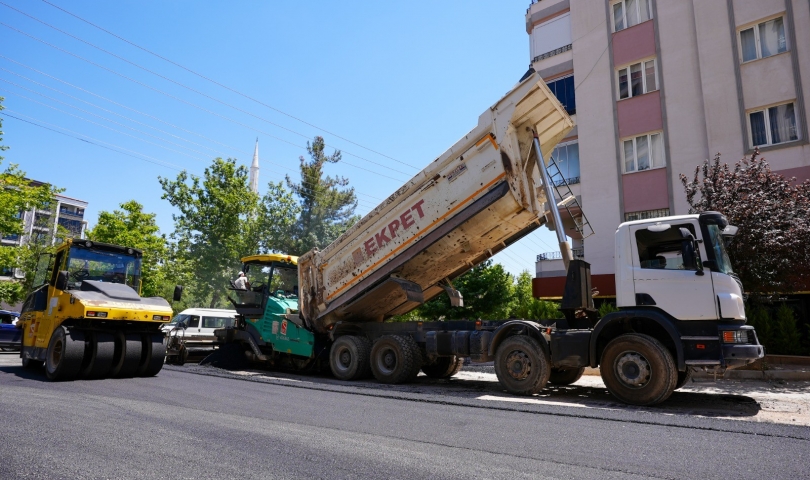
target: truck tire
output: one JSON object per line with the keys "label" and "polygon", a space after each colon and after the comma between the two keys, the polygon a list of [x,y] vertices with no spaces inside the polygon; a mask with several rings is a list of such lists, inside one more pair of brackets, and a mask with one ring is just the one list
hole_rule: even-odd
{"label": "truck tire", "polygon": [[580,379],[584,372],[585,368],[583,366],[578,368],[552,368],[549,379],[549,383],[556,385],[569,385],[574,383]]}
{"label": "truck tire", "polygon": [[141,353],[143,350],[143,343],[141,343],[141,335],[137,333],[128,333],[123,335],[119,340],[123,340],[121,344],[121,365],[115,375],[117,378],[127,378],[135,376],[141,363]]}
{"label": "truck tire", "polygon": [[524,335],[514,335],[505,339],[497,349],[494,364],[497,377],[502,386],[510,393],[516,395],[533,395],[541,391],[549,380],[550,368],[548,354],[545,347],[535,339]]}
{"label": "truck tire", "polygon": [[421,356],[416,343],[411,336],[391,335],[384,335],[375,342],[371,351],[371,369],[375,378],[382,383],[393,384],[403,383],[414,378],[418,373],[421,363]]}
{"label": "truck tire", "polygon": [[438,379],[446,379],[451,377],[458,373],[462,369],[464,361],[463,357],[450,356],[446,357],[439,357],[432,363],[424,365],[421,368],[422,372],[428,377]]}
{"label": "truck tire", "polygon": [[655,338],[641,334],[624,334],[610,341],[602,354],[600,365],[602,378],[609,392],[623,402],[634,405],[644,406],[657,404],[667,399],[674,391],[678,377],[678,372],[670,352]]}
{"label": "truck tire", "polygon": [[691,381],[692,377],[692,368],[688,367],[685,372],[678,372],[677,382],[676,383],[675,390],[679,389]]}
{"label": "truck tire", "polygon": [[81,370],[85,347],[85,337],[83,332],[76,330],[68,331],[65,327],[61,326],[55,329],[50,339],[46,355],[46,360],[45,364],[47,379],[55,381],[74,379]]}
{"label": "truck tire", "polygon": [[348,335],[344,335],[335,340],[330,350],[329,363],[330,361],[330,368],[335,378],[346,381],[359,379],[368,377],[371,372],[370,367],[370,352],[371,348],[370,343],[366,338]]}
{"label": "truck tire", "polygon": [[145,351],[144,360],[137,372],[137,376],[146,377],[156,376],[161,370],[164,364],[166,354],[165,335],[162,333],[147,333],[142,335],[143,347]]}
{"label": "truck tire", "polygon": [[81,377],[87,379],[95,379],[105,377],[111,369],[115,351],[115,340],[113,336],[107,333],[99,332],[91,332],[85,349],[84,360],[80,374]]}

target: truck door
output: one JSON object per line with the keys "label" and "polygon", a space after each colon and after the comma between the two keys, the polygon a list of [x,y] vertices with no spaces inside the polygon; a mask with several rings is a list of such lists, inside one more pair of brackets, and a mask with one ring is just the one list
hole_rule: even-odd
{"label": "truck door", "polygon": [[[696,269],[685,268],[681,253],[683,240],[678,229],[686,228],[697,238],[698,225],[689,222],[679,224],[673,223],[670,228],[662,231],[648,231],[649,224],[639,225],[631,227],[634,285],[636,297],[636,305],[657,307],[679,320],[712,320],[718,318],[711,275],[707,274],[700,275]],[[705,259],[705,251],[700,256]]]}
{"label": "truck door", "polygon": [[187,326],[189,332],[194,332],[198,336],[201,331],[200,321],[202,317],[195,315],[193,315],[188,318],[188,328]]}
{"label": "truck door", "polygon": [[23,331],[23,345],[30,347],[47,347],[51,333],[49,317],[45,313],[50,303],[50,299],[54,294],[52,285],[55,281],[55,273],[64,257],[65,250],[61,250],[55,260],[52,254],[41,254],[38,261],[31,292],[26,299],[23,305],[21,319]]}

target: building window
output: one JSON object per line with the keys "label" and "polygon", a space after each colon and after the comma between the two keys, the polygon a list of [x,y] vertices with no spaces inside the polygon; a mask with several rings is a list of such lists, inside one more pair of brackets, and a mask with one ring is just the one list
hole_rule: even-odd
{"label": "building window", "polygon": [[798,133],[794,103],[788,103],[750,112],[748,114],[751,137],[752,147],[778,144],[798,140]]}
{"label": "building window", "polygon": [[642,211],[637,212],[625,213],[625,221],[643,220],[662,217],[669,216],[669,208],[665,209],[661,209]]}
{"label": "building window", "polygon": [[651,19],[652,17],[651,0],[621,0],[611,5],[613,24],[613,31],[616,32],[620,31]]}
{"label": "building window", "polygon": [[568,114],[576,114],[574,76],[568,76],[551,82],[547,84],[552,93],[553,93],[563,106]]}
{"label": "building window", "polygon": [[783,17],[779,17],[759,24],[752,27],[745,29],[739,31],[739,39],[742,62],[746,62],[775,55],[784,52],[788,50]]}
{"label": "building window", "polygon": [[634,137],[622,141],[623,149],[624,173],[628,173],[663,167],[666,165],[664,153],[662,133],[658,132]]}
{"label": "building window", "polygon": [[658,90],[657,71],[657,63],[655,59],[639,62],[617,70],[618,84],[618,98],[623,99],[632,97]]}
{"label": "building window", "polygon": [[578,142],[568,143],[569,144],[558,145],[553,152],[552,155],[560,172],[551,171],[552,182],[556,185],[560,185],[564,182],[570,185],[580,183],[580,171]]}

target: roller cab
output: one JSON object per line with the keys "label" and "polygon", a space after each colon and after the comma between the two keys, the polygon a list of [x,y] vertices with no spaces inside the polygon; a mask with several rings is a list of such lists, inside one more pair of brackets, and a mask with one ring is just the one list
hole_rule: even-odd
{"label": "roller cab", "polygon": [[161,369],[165,352],[160,325],[171,320],[172,308],[166,300],[158,297],[144,298],[140,296],[142,252],[138,249],[95,242],[83,239],[69,239],[52,254],[43,254],[39,259],[32,291],[25,300],[20,321],[23,333],[21,355],[24,365],[45,365],[50,379],[69,379],[77,376],[136,375],[154,375]]}

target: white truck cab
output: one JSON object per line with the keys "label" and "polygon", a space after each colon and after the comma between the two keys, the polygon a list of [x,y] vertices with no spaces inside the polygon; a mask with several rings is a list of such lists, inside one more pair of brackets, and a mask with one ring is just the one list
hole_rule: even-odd
{"label": "white truck cab", "polygon": [[724,216],[715,211],[702,214],[685,215],[623,223],[617,228],[615,264],[616,274],[617,307],[656,306],[678,320],[745,320],[742,285],[732,270],[724,242],[736,233],[737,228],[728,224]]}

